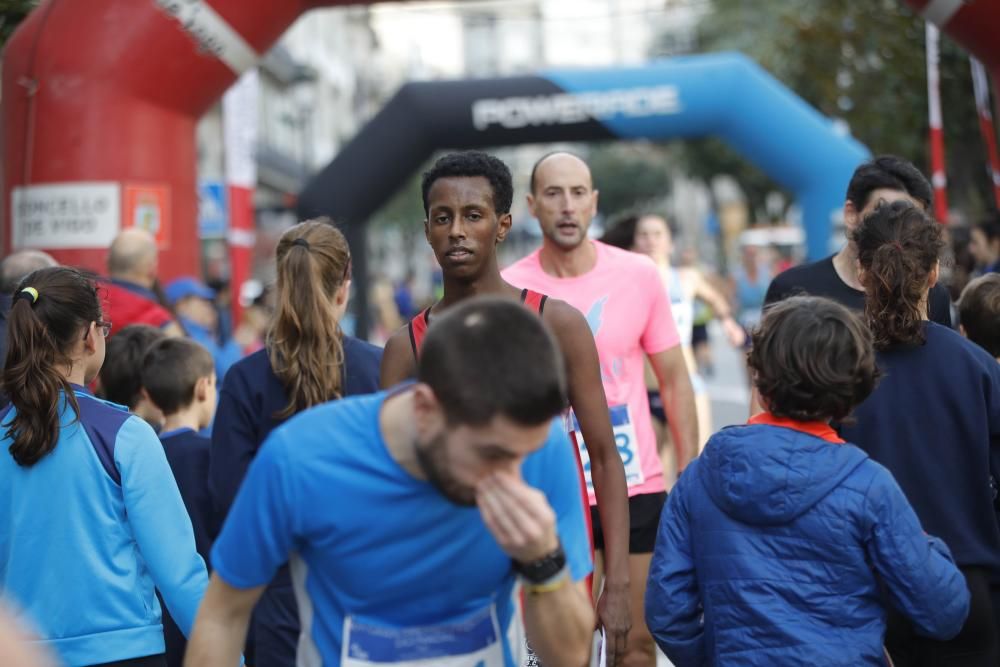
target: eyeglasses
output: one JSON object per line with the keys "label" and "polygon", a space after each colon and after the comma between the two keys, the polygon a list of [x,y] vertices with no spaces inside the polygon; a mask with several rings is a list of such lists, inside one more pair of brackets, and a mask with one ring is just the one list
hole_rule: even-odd
{"label": "eyeglasses", "polygon": [[[110,322],[98,321],[93,323],[101,330],[103,337],[107,338],[110,334],[113,324]],[[85,333],[84,340],[87,340],[89,333],[90,328],[89,327]]]}

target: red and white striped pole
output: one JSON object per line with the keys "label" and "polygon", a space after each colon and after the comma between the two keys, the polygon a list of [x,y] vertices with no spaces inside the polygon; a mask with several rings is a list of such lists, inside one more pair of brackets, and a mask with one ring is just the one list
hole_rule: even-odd
{"label": "red and white striped pole", "polygon": [[976,58],[970,56],[970,62],[974,92],[982,137],[985,145],[989,161],[989,172],[996,205],[1000,210],[1000,155],[998,155],[996,135],[990,105],[989,79],[984,67]]}
{"label": "red and white striped pole", "polygon": [[939,84],[939,28],[928,20],[926,24],[926,53],[929,115],[932,182],[934,189],[934,212],[938,221],[946,225],[948,221],[947,180],[945,168],[945,156]]}
{"label": "red and white striped pole", "polygon": [[239,297],[242,286],[251,277],[253,252],[256,240],[253,195],[257,180],[256,155],[259,115],[260,83],[258,70],[252,69],[245,72],[223,97],[223,121],[227,193],[229,202],[230,222],[228,237],[230,252],[230,281],[234,326],[239,324],[242,308]]}

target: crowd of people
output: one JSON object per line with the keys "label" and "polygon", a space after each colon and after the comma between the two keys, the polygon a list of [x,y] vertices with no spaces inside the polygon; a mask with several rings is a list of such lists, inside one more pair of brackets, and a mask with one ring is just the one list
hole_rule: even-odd
{"label": "crowd of people", "polygon": [[[992,222],[974,228],[969,248],[984,274],[968,283],[955,306],[940,280],[945,230],[930,217],[932,189],[920,171],[900,157],[880,156],[858,167],[844,197],[848,243],[834,256],[770,276],[748,252],[733,300],[696,268],[673,262],[675,229],[654,211],[625,217],[595,241],[589,234],[600,196],[585,159],[561,150],[542,157],[533,168],[525,199],[544,236],[538,250],[502,269],[496,253],[512,227],[513,177],[501,159],[478,151],[446,154],[422,178],[424,233],[442,271],[442,294],[389,337],[384,349],[343,333],[351,285],[351,247],[330,219],[307,220],[286,230],[275,249],[276,283],[255,320],[267,323],[260,344],[240,344],[213,304],[217,293],[192,276],[159,287],[155,240],[140,230],[126,230],[111,244],[106,278],[64,266],[40,251],[15,252],[0,264],[4,357],[0,422],[0,602],[13,630],[0,644],[0,664],[120,667],[341,665],[347,667],[655,666],[658,646],[675,665],[865,665],[990,666],[1000,664],[1000,277],[1000,235]],[[732,345],[746,350],[754,394],[749,421],[714,433],[695,353],[695,299],[708,303]]]}

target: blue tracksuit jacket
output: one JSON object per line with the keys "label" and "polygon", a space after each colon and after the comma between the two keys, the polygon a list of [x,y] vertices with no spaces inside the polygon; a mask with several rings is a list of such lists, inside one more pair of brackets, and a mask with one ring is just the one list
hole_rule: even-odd
{"label": "blue tracksuit jacket", "polygon": [[61,423],[56,448],[32,467],[20,467],[8,452],[12,440],[5,435],[15,407],[0,416],[0,594],[11,601],[25,621],[68,666],[91,665],[162,653],[164,646],[161,610],[153,588],[159,589],[174,620],[188,634],[207,584],[206,566],[196,551],[192,527],[161,444],[150,426],[123,407],[97,399],[81,387],[74,388],[81,412],[78,420],[64,396],[60,396]]}

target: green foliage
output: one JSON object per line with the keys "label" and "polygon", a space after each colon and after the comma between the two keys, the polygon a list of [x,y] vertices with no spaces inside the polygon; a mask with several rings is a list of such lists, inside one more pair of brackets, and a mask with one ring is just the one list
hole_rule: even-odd
{"label": "green foliage", "polygon": [[606,215],[614,216],[626,211],[654,206],[670,193],[670,178],[668,170],[670,154],[666,147],[642,142],[594,144],[587,154],[587,161],[590,167],[595,186],[599,191],[599,210]]}
{"label": "green foliage", "polygon": [[423,172],[429,169],[430,164],[425,164],[418,168],[414,173],[399,189],[373,216],[371,222],[375,228],[390,227],[398,227],[405,230],[410,228],[419,229],[422,235],[423,225],[426,215],[423,210],[421,184]]}
{"label": "green foliage", "polygon": [[[875,153],[895,153],[910,160],[929,173],[926,66],[923,21],[895,0],[770,0],[766,3],[743,0],[713,0],[713,10],[706,14],[698,29],[698,51],[743,51],[826,116],[843,119],[856,137]],[[990,201],[984,150],[978,128],[967,54],[947,36],[942,34],[940,68],[950,202],[975,218]],[[745,188],[753,208],[759,210],[766,192],[778,187],[717,140],[709,139],[686,144],[681,154],[693,175],[707,177],[723,171],[734,175]]]}
{"label": "green foliage", "polygon": [[0,0],[0,48],[6,43],[17,27],[38,4],[40,0]]}

